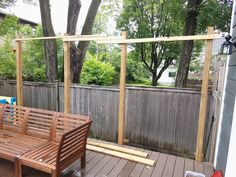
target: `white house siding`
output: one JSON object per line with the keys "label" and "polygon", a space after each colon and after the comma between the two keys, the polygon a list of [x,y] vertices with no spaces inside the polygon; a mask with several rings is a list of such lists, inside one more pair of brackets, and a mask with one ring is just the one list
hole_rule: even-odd
{"label": "white house siding", "polygon": [[[229,146],[231,131],[234,108],[236,91],[236,53],[233,53],[229,58],[228,65],[225,90],[224,97],[223,110],[219,128],[218,144],[216,152],[216,161],[215,165],[216,169],[220,169],[221,170],[225,173],[226,166],[228,154]],[[234,41],[236,41],[236,16],[235,7],[236,3],[234,1],[234,6],[232,24],[232,28],[231,33]]]}
{"label": "white house siding", "polygon": [[[234,105],[234,112],[232,124],[230,139],[228,154],[228,156],[226,166],[225,177],[231,177],[235,176],[235,172],[236,156],[236,105]],[[236,103],[236,98],[235,101]]]}

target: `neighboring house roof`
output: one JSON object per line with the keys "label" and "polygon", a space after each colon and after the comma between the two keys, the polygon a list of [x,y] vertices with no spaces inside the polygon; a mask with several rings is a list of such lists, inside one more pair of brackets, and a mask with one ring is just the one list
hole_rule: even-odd
{"label": "neighboring house roof", "polygon": [[[27,25],[30,25],[31,27],[35,27],[39,24],[38,23],[32,22],[32,21],[17,17],[19,19],[19,23]],[[2,19],[6,17],[8,15],[12,15],[7,13],[6,13],[0,10],[0,19]]]}

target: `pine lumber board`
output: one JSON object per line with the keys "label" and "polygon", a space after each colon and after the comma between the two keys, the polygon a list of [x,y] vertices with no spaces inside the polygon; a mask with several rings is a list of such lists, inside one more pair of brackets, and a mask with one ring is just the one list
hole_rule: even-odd
{"label": "pine lumber board", "polygon": [[154,162],[156,161],[145,158],[132,155],[120,152],[107,149],[100,147],[98,147],[90,145],[87,144],[86,148],[89,150],[90,150],[106,154],[122,158],[128,160],[140,163],[147,165],[152,166],[156,163]]}
{"label": "pine lumber board", "polygon": [[[126,72],[127,54],[127,49],[128,45],[126,44],[122,44],[121,47],[121,53],[120,76],[120,80],[119,89],[120,87],[119,100],[118,125],[118,143],[119,145],[123,145],[124,143],[124,128],[125,116],[125,112],[126,106],[125,108],[126,102]],[[128,33],[129,32],[125,31],[123,32],[122,33],[122,39],[127,39],[128,35]]]}
{"label": "pine lumber board", "polygon": [[87,144],[90,145],[100,147],[107,149],[108,149],[124,153],[133,155],[146,158],[148,155],[148,153],[146,152],[144,152],[136,150],[123,147],[115,145],[105,143],[97,142],[89,140],[88,139]]}
{"label": "pine lumber board", "polygon": [[113,39],[109,40],[103,39],[102,38],[96,41],[99,44],[125,44],[138,43],[155,42],[160,42],[167,41],[171,42],[178,41],[195,40],[210,40],[223,38],[221,34],[208,34],[206,35],[198,35],[180,36],[163,37],[151,38],[145,38],[127,39]]}
{"label": "pine lumber board", "polygon": [[206,35],[178,36],[165,37],[151,38],[146,38],[126,39],[121,39],[120,36],[115,36],[95,35],[90,35],[70,36],[60,36],[40,37],[15,39],[16,42],[23,41],[42,40],[61,39],[63,39],[64,42],[75,41],[94,41],[98,43],[99,44],[119,44],[138,43],[152,42],[171,41],[175,41],[194,40],[210,40],[223,38],[221,34],[214,34],[210,35],[208,34]]}
{"label": "pine lumber board", "polygon": [[[212,57],[213,40],[209,40],[211,39],[207,40],[206,50],[206,54],[205,57],[202,82],[201,93],[200,108],[199,113],[198,128],[197,137],[196,150],[195,159],[198,161],[203,161],[203,154],[204,138],[205,128],[206,118],[208,98],[208,89],[209,81],[210,69]],[[212,27],[208,27],[208,33],[209,35],[214,33],[214,28]]]}
{"label": "pine lumber board", "polygon": [[98,35],[81,35],[79,36],[55,36],[41,37],[25,38],[18,38],[14,40],[17,42],[21,41],[25,41],[42,40],[50,40],[61,39],[65,42],[76,41],[89,41],[106,40],[117,40],[121,39],[120,36],[114,36]]}

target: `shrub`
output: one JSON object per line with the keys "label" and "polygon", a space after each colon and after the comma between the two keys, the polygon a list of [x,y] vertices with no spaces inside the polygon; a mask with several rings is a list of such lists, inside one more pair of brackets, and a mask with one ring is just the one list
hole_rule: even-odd
{"label": "shrub", "polygon": [[104,63],[95,59],[89,59],[87,60],[86,60],[83,66],[82,72],[81,75],[81,84],[86,84],[103,85],[110,85],[113,83],[115,72],[115,68],[109,63]]}

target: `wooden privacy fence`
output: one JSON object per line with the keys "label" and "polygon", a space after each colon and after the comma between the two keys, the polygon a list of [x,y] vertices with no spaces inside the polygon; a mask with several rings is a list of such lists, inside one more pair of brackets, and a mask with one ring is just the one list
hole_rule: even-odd
{"label": "wooden privacy fence", "polygon": [[[200,98],[200,91],[196,91],[183,89],[162,89],[146,88],[128,87],[126,90],[125,129],[124,136],[132,144],[142,145],[149,148],[166,150],[170,152],[183,153],[193,156],[195,151],[198,125]],[[71,112],[83,115],[91,115],[93,119],[93,124],[91,128],[91,136],[110,141],[116,142],[118,137],[117,133],[119,104],[119,89],[108,87],[94,87],[80,86],[76,84],[71,84]],[[46,83],[24,82],[23,88],[24,102],[24,106],[54,110],[64,111],[64,99],[63,95],[64,91],[63,84],[59,83],[51,84]],[[16,81],[0,81],[0,95],[11,96],[16,96]],[[208,104],[212,99],[208,99]]]}

